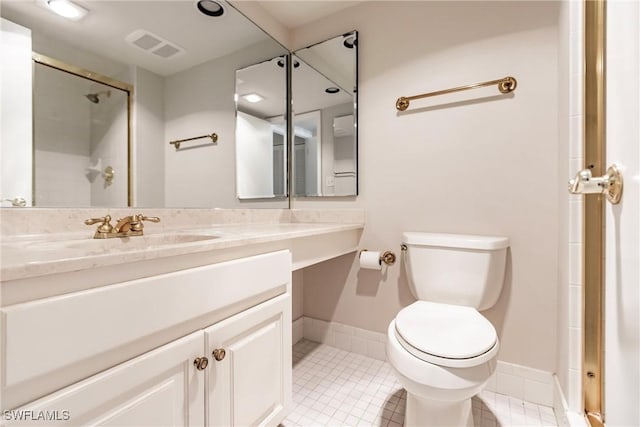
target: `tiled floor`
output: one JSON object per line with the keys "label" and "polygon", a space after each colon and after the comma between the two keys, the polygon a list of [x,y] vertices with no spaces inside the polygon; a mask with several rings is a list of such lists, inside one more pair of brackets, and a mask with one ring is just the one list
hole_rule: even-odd
{"label": "tiled floor", "polygon": [[[302,426],[361,426],[398,427],[403,425],[406,400],[406,393],[397,381],[389,364],[378,360],[303,339],[293,348],[293,394],[294,406],[291,413],[281,425],[285,427]],[[553,410],[547,407],[536,405],[506,396],[485,391],[472,399],[475,425],[484,427],[547,426],[557,426]]]}

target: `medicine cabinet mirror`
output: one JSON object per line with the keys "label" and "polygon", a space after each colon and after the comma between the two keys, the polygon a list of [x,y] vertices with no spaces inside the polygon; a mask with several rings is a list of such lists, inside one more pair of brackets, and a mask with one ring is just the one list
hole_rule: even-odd
{"label": "medicine cabinet mirror", "polygon": [[293,56],[292,73],[293,140],[293,195],[299,197],[340,196],[354,196],[358,194],[358,178],[357,85],[357,57],[358,33],[354,31],[296,51]]}

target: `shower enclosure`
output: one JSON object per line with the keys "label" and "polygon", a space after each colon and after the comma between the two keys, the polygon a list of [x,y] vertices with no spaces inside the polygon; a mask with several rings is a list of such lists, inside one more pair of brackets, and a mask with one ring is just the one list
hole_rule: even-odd
{"label": "shower enclosure", "polygon": [[127,85],[40,55],[34,55],[33,88],[33,206],[83,206],[108,207],[127,206],[129,202],[129,96],[131,89]]}

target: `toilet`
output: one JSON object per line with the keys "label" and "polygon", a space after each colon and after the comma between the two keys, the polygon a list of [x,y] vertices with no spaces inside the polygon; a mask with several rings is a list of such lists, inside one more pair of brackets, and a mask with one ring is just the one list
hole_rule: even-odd
{"label": "toilet", "polygon": [[405,232],[402,237],[404,263],[410,288],[417,301],[401,310],[389,325],[386,350],[388,360],[395,372],[399,381],[407,391],[405,426],[473,426],[471,398],[483,388],[495,370],[499,341],[494,326],[479,312],[493,306],[499,298],[504,281],[508,238],[486,236]]}

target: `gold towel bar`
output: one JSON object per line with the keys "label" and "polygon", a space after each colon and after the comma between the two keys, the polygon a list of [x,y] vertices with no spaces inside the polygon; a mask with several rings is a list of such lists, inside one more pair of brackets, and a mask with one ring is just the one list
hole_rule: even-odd
{"label": "gold towel bar", "polygon": [[396,106],[397,110],[404,111],[409,107],[410,101],[418,99],[446,94],[456,92],[488,86],[497,85],[500,92],[504,94],[514,91],[517,86],[517,82],[515,78],[510,76],[501,79],[452,88],[418,95],[407,97],[401,97],[397,99]]}
{"label": "gold towel bar", "polygon": [[218,139],[218,135],[215,133],[213,133],[209,135],[205,135],[189,138],[178,140],[170,141],[169,144],[174,145],[176,150],[180,148],[180,144],[183,142],[189,141],[206,138],[211,138],[212,142],[212,143],[216,143]]}

